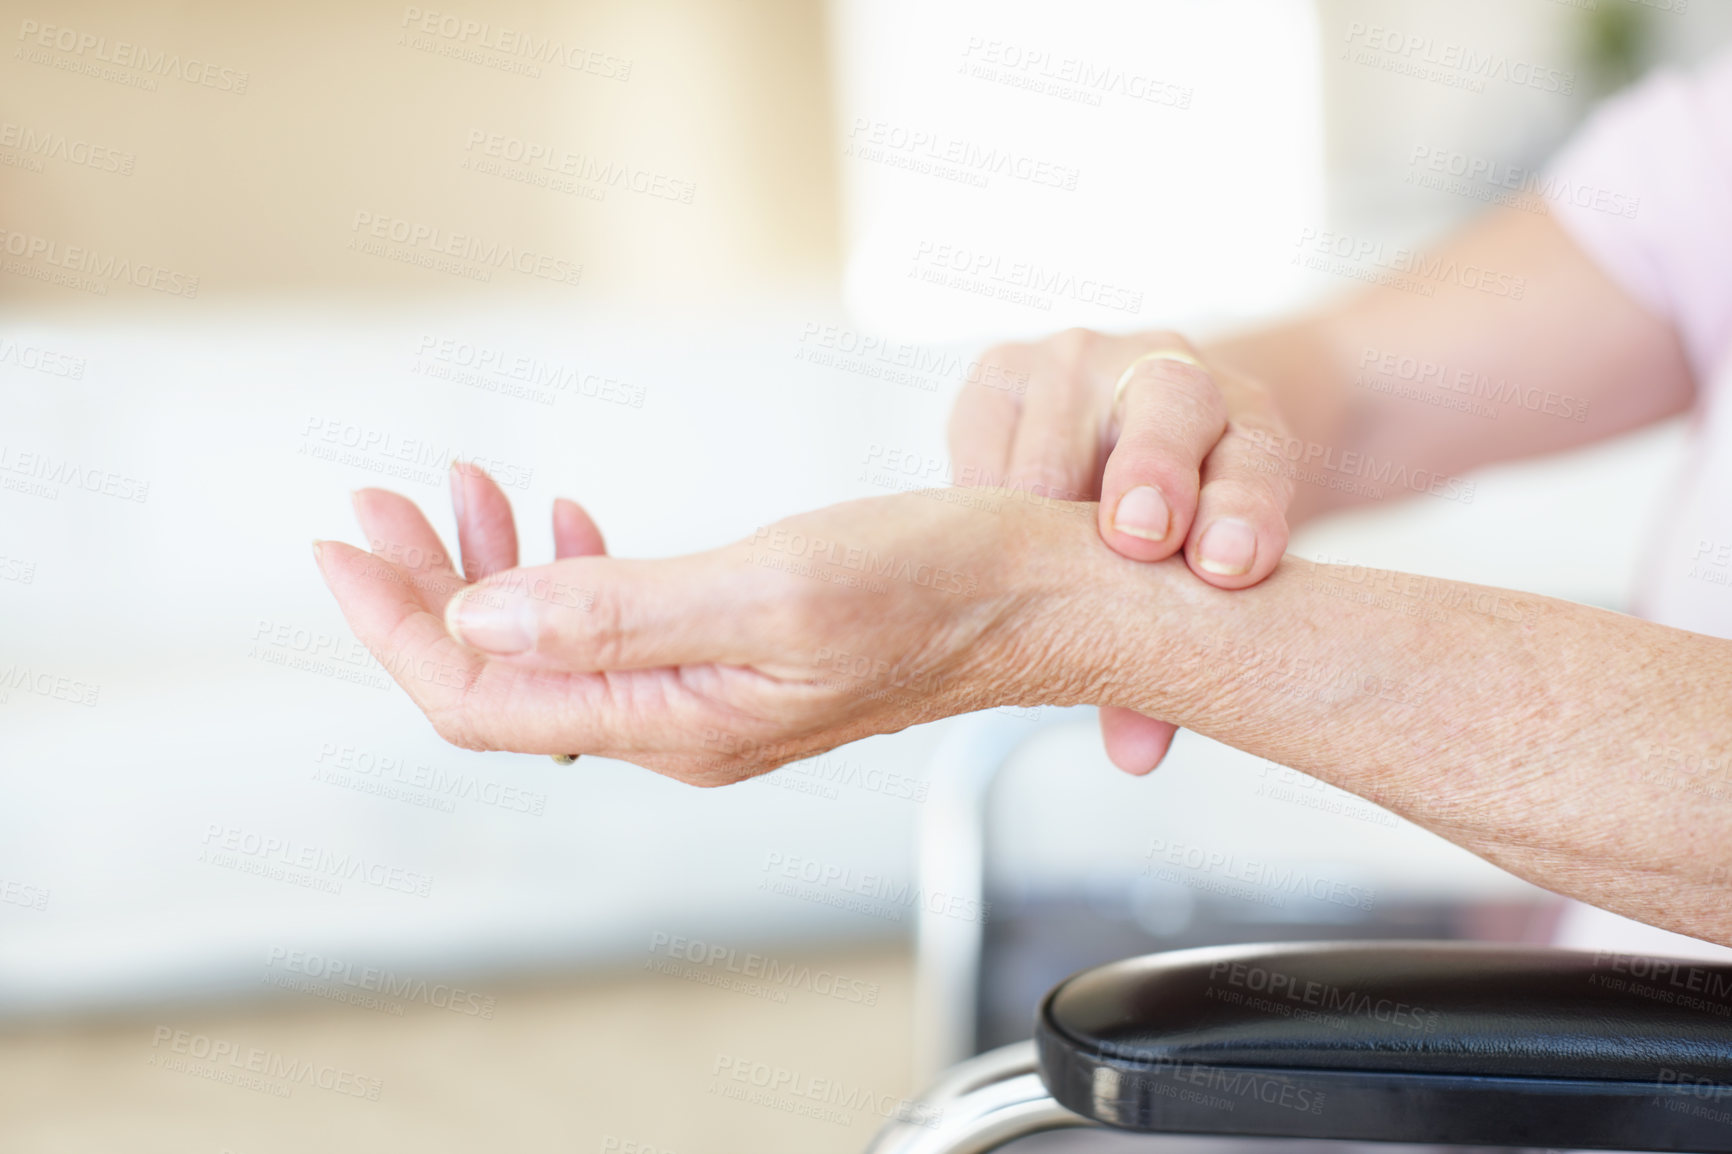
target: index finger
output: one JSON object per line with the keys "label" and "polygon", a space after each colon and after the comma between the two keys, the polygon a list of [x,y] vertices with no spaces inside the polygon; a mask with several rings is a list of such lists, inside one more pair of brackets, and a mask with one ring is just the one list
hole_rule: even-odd
{"label": "index finger", "polygon": [[953,483],[962,486],[991,486],[1001,483],[1007,475],[1028,381],[1027,364],[1029,353],[1028,346],[1009,344],[993,347],[969,367],[952,411],[948,431]]}

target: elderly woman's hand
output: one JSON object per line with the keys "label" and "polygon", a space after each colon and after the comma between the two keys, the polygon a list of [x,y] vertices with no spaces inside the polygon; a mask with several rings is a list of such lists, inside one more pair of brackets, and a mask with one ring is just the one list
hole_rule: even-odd
{"label": "elderly woman's hand", "polygon": [[1088,678],[1076,639],[1056,607],[1086,600],[1064,555],[1083,535],[1091,509],[981,491],[942,490],[846,503],[764,527],[736,545],[673,560],[633,561],[609,558],[588,515],[570,501],[555,504],[556,562],[519,570],[512,515],[503,492],[478,470],[455,470],[453,481],[466,579],[455,571],[436,534],[411,501],[381,490],[362,490],[355,501],[372,553],[331,541],[318,546],[319,563],[353,630],[449,741],[468,748],[616,757],[698,785],[724,784],[874,733],[995,705],[1083,701]]}
{"label": "elderly woman's hand", "polygon": [[[1023,488],[1068,500],[1099,500],[1099,533],[1108,546],[1129,558],[1153,562],[1181,552],[1200,580],[1225,590],[1256,585],[1273,571],[1286,548],[1292,484],[1285,462],[1272,458],[1268,446],[1281,444],[1287,431],[1271,395],[1254,380],[1207,361],[1188,341],[1174,333],[1154,332],[1117,336],[1076,328],[1035,343],[1004,344],[987,351],[958,396],[949,427],[952,462],[958,482]],[[1122,709],[1103,708],[1100,721],[1109,757],[1128,772],[1148,772],[1162,759],[1175,731],[1172,725]]]}

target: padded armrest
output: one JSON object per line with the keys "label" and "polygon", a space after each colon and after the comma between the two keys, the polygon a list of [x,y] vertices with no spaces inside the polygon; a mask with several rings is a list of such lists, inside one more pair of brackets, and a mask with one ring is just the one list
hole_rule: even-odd
{"label": "padded armrest", "polygon": [[1078,1113],[1111,1125],[1144,1131],[1732,1153],[1732,966],[1626,955],[1455,943],[1397,942],[1278,945],[1176,951],[1102,966],[1065,980],[1044,999],[1036,1032],[1042,1078],[1057,1101]]}

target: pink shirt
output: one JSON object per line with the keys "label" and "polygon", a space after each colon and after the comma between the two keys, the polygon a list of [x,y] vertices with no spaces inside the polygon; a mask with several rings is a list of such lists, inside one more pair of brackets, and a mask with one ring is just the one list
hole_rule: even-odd
{"label": "pink shirt", "polygon": [[1551,166],[1551,213],[1611,278],[1651,311],[1671,322],[1681,337],[1698,386],[1692,466],[1653,543],[1636,608],[1644,618],[1693,631],[1732,639],[1732,51],[1727,51],[1693,77],[1669,71],[1655,76],[1600,108]]}
{"label": "pink shirt", "polygon": [[[1554,161],[1548,174],[1551,212],[1610,278],[1679,332],[1697,383],[1691,465],[1652,540],[1636,610],[1647,619],[1696,632],[1732,639],[1732,51],[1724,51],[1694,76],[1665,71],[1602,106]],[[1732,951],[1658,930],[1573,902],[1556,933],[1559,945],[1718,957],[1732,956]]]}

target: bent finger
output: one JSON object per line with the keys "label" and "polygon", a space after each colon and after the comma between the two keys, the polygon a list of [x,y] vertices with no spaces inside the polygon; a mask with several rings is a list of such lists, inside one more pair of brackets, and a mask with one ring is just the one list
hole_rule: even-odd
{"label": "bent finger", "polygon": [[[983,354],[959,392],[947,428],[952,470],[952,483],[961,486],[994,486],[1001,483],[1007,474],[1029,380],[1027,365],[1031,353],[1025,345],[1001,345]],[[993,388],[989,382],[1006,382],[1006,388]]]}
{"label": "bent finger", "polygon": [[419,508],[407,498],[387,490],[367,488],[355,491],[352,497],[353,507],[372,554],[396,571],[396,578],[402,586],[414,591],[422,608],[437,611],[463,582],[454,569],[451,556]]}
{"label": "bent finger", "polygon": [[1102,538],[1116,551],[1135,560],[1154,561],[1170,556],[1182,547],[1195,517],[1203,462],[1227,428],[1227,407],[1210,369],[1168,359],[1147,359],[1133,365],[1122,396],[1119,436],[1103,471],[1099,518]]}
{"label": "bent finger", "polygon": [[1195,525],[1187,541],[1186,558],[1191,569],[1203,580],[1222,589],[1242,589],[1260,582],[1272,572],[1287,548],[1289,529],[1285,512],[1292,495],[1293,483],[1283,459],[1269,451],[1263,441],[1236,429],[1223,438],[1207,461]]}
{"label": "bent finger", "polygon": [[606,554],[606,545],[600,530],[584,508],[576,502],[565,498],[555,498],[552,517],[556,559]]}
{"label": "bent finger", "polygon": [[1033,371],[1012,444],[1006,486],[1028,490],[1031,495],[1065,501],[1091,500],[1096,494],[1100,450],[1101,402],[1096,362],[1110,339],[1076,328],[1047,341]]}
{"label": "bent finger", "polygon": [[479,465],[453,460],[450,470],[450,483],[464,573],[472,583],[495,573],[516,567],[519,560],[518,541],[509,500],[494,480]]}

